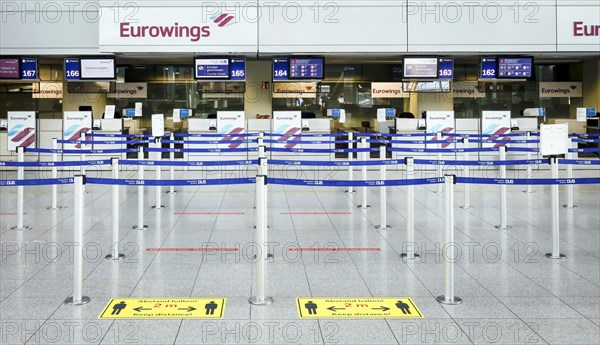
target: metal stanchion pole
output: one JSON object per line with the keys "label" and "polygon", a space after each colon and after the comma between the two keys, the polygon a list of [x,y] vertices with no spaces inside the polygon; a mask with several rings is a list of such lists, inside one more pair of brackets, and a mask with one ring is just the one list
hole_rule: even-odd
{"label": "metal stanchion pole", "polygon": [[[11,226],[11,230],[27,230],[31,228],[24,225],[24,186],[17,186],[17,225],[12,227]],[[20,145],[17,149],[17,161],[21,163],[25,162],[25,148]],[[17,169],[17,180],[25,180],[24,171],[24,166],[19,166]]]}
{"label": "metal stanchion pole", "polygon": [[[513,228],[507,224],[507,188],[506,184],[500,184],[500,211],[501,215],[500,224],[495,226],[498,229],[505,230]],[[502,145],[499,149],[500,155],[500,160],[504,162],[506,159],[506,146]],[[506,165],[500,165],[500,174],[502,179],[506,179]]]}
{"label": "metal stanchion pole", "polygon": [[258,175],[256,179],[257,206],[256,211],[256,231],[257,251],[258,249],[256,260],[256,295],[250,298],[249,302],[254,305],[267,305],[273,302],[273,297],[266,297],[266,263],[262,256],[267,254],[268,249],[266,240],[267,236],[267,230],[266,226],[267,220],[266,199],[265,197],[267,193],[267,177],[263,175]]}
{"label": "metal stanchion pole", "polygon": [[[133,229],[139,230],[143,230],[149,227],[144,224],[144,185],[140,184],[138,187],[138,220],[137,225],[133,225]],[[144,180],[144,167],[141,163],[138,167],[138,180]],[[144,151],[143,147],[139,147],[138,156],[138,160],[142,161],[144,158]]]}
{"label": "metal stanchion pole", "polygon": [[[552,205],[551,209],[552,217],[552,253],[546,253],[545,256],[552,259],[565,259],[566,255],[560,254],[560,242],[559,213],[560,209],[559,204],[559,185],[555,183],[551,187],[551,193]],[[557,157],[551,157],[550,160],[552,176],[553,179],[558,179],[559,177],[558,164]]]}
{"label": "metal stanchion pole", "polygon": [[[436,164],[437,177],[441,177],[443,173],[442,166],[441,164]],[[442,132],[438,132],[436,133],[437,141],[439,142],[443,139]],[[443,192],[443,188],[442,184],[438,184],[437,193],[441,193]],[[437,160],[440,161],[442,160],[442,153],[438,151],[437,156]],[[442,149],[442,144],[438,144],[437,147],[438,149]]]}
{"label": "metal stanchion pole", "polygon": [[[383,183],[380,188],[380,225],[375,226],[376,229],[381,229],[383,230],[391,228],[387,223],[387,187],[385,186],[386,176],[386,165],[382,164],[380,167],[380,179]],[[380,147],[380,160],[385,160],[386,158],[387,150],[385,144]]]}
{"label": "metal stanchion pole", "polygon": [[[51,206],[46,209],[53,210],[60,209],[63,207],[58,206],[58,185],[54,184],[51,187]],[[52,170],[52,178],[58,178],[58,168],[54,165],[51,170]],[[52,138],[52,149],[57,151],[58,145],[57,138]],[[52,162],[57,164],[58,160],[58,155],[55,151],[52,154]]]}
{"label": "metal stanchion pole", "polygon": [[[159,185],[157,185],[155,190],[156,202],[154,206],[151,207],[154,209],[159,210],[165,208],[162,204],[162,187]],[[161,180],[162,166],[158,164],[155,166],[156,178],[157,181]],[[160,138],[155,138],[154,145],[156,149],[161,149],[161,142]],[[154,156],[157,161],[162,161],[162,152],[156,152]]]}
{"label": "metal stanchion pole", "polygon": [[[120,204],[119,193],[119,185],[115,183],[112,187],[112,244],[113,246],[110,254],[106,255],[105,259],[111,259],[117,261],[125,256],[124,254],[119,254],[119,208]],[[111,161],[113,172],[113,177],[115,180],[119,179],[119,158],[112,158]]]}
{"label": "metal stanchion pole", "polygon": [[[80,137],[79,139],[81,150],[83,150],[87,149],[85,145],[86,137],[86,133],[80,133]],[[84,165],[80,165],[80,174],[84,176],[85,176],[85,174],[86,170]],[[86,160],[86,154],[82,153],[80,156],[80,161],[82,162]],[[85,183],[83,186],[83,193],[87,193],[85,187]]]}
{"label": "metal stanchion pole", "polygon": [[[353,132],[348,132],[348,148],[350,151],[353,147]],[[349,165],[348,168],[348,180],[351,181],[353,180],[353,166]],[[348,152],[348,162],[351,162],[353,159],[353,152]],[[354,191],[353,186],[349,186],[347,190],[346,189],[346,193],[354,193]]]}
{"label": "metal stanchion pole", "polygon": [[[171,163],[175,162],[175,151],[174,153],[175,143],[173,142],[175,138],[173,133],[170,134],[170,139],[171,143],[170,144],[170,148],[171,150],[169,154]],[[173,180],[175,179],[175,169],[174,165],[170,165],[170,179]],[[171,185],[168,192],[166,193],[173,194],[177,193],[174,189],[174,185]]]}
{"label": "metal stanchion pole", "polygon": [[[414,253],[415,244],[414,235],[414,196],[415,198],[414,189],[414,185],[407,185],[407,230],[406,251],[405,253],[401,253],[401,257],[409,259],[414,259],[420,257],[419,254]],[[414,161],[414,157],[406,157],[405,160],[407,176],[407,180],[413,179],[415,174]]]}
{"label": "metal stanchion pole", "polygon": [[66,299],[64,303],[70,305],[82,305],[90,302],[90,297],[82,295],[83,271],[83,220],[84,204],[83,200],[84,196],[83,186],[85,185],[85,175],[76,175],[74,178],[74,252],[73,256],[74,262],[74,283],[73,296]]}
{"label": "metal stanchion pole", "polygon": [[[473,208],[470,204],[470,184],[464,184],[464,205],[459,207],[461,207],[466,210]],[[466,161],[470,160],[469,159],[469,153],[466,149],[470,148],[469,147],[469,140],[467,136],[466,135],[463,139],[463,147],[465,150],[463,154],[463,159]],[[463,168],[463,173],[465,178],[470,177],[470,166],[466,164]]]}
{"label": "metal stanchion pole", "polygon": [[[532,178],[532,167],[529,163],[527,166],[527,178]],[[522,192],[529,193],[533,193],[532,186],[531,184],[527,184],[527,189]],[[527,161],[532,159],[532,155],[531,151],[526,153],[526,157]],[[531,140],[532,136],[531,137],[531,132],[528,131],[526,135],[526,139],[527,141]],[[526,146],[529,149],[531,144],[527,143]]]}
{"label": "metal stanchion pole", "polygon": [[444,179],[445,199],[445,244],[446,254],[444,255],[445,265],[445,276],[444,280],[445,284],[445,294],[437,297],[437,301],[442,304],[455,305],[462,303],[462,299],[455,296],[454,285],[454,266],[456,259],[454,236],[454,191],[455,175],[445,175]]}
{"label": "metal stanchion pole", "polygon": [[[577,207],[574,203],[574,185],[572,184],[568,184],[566,188],[567,188],[567,204],[563,205],[563,207],[568,209],[572,209]],[[573,179],[573,165],[571,164],[567,164],[566,168],[567,174],[567,178],[569,179]],[[571,152],[566,156],[570,159],[576,159],[576,153]],[[571,148],[577,148],[577,143],[572,141],[571,142]]]}
{"label": "metal stanchion pole", "polygon": [[[367,199],[368,187],[361,187],[361,199],[362,201],[358,208],[366,209],[370,207],[368,204]],[[361,153],[362,161],[366,162],[368,158],[369,152],[367,152],[367,139],[368,138],[364,137],[360,139],[360,148],[366,151]],[[366,182],[367,179],[367,166],[363,165],[361,168],[361,179]]]}

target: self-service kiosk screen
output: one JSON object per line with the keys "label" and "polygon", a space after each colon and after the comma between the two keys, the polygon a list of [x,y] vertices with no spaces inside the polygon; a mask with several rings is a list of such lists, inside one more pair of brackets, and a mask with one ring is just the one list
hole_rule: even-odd
{"label": "self-service kiosk screen", "polygon": [[497,66],[498,66],[497,73],[498,78],[532,78],[533,62],[533,57],[497,57],[498,61]]}

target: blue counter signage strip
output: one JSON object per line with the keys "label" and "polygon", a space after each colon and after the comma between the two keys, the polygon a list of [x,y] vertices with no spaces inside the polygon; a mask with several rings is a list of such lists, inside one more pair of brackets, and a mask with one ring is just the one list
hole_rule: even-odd
{"label": "blue counter signage strip", "polygon": [[316,161],[294,160],[269,160],[267,164],[274,165],[303,166],[370,166],[393,165],[401,165],[406,163],[402,160],[381,160],[359,161]]}
{"label": "blue counter signage strip", "polygon": [[37,59],[33,58],[22,58],[21,61],[21,79],[26,80],[35,80],[39,79],[38,72],[38,66]]}
{"label": "blue counter signage strip", "polygon": [[287,58],[274,58],[272,64],[273,70],[272,77],[273,75],[273,80],[288,80],[289,78],[289,59]]}
{"label": "blue counter signage strip", "polygon": [[518,79],[531,78],[534,64],[532,57],[513,57],[503,56],[501,57],[497,57],[497,78],[514,78]]}
{"label": "blue counter signage strip", "polygon": [[111,160],[91,160],[87,161],[75,161],[53,162],[0,162],[0,166],[15,167],[54,167],[77,166],[86,166],[109,165],[112,163]]}
{"label": "blue counter signage strip", "polygon": [[77,58],[66,58],[64,61],[65,79],[68,81],[75,81],[80,80],[81,70],[81,64],[79,59]]}
{"label": "blue counter signage strip", "polygon": [[453,75],[454,63],[453,58],[439,58],[438,65],[438,78],[441,79],[452,79],[454,74]]}
{"label": "blue counter signage strip", "polygon": [[221,166],[244,165],[254,165],[258,164],[258,160],[244,160],[222,161],[160,161],[138,160],[120,160],[119,163],[121,165],[136,165],[159,166]]}
{"label": "blue counter signage strip", "polygon": [[287,185],[313,186],[332,187],[375,187],[413,185],[438,184],[444,183],[445,179],[443,178],[424,178],[418,179],[396,180],[368,180],[364,181],[344,180],[303,180],[280,178],[268,178],[268,183],[272,184]]}
{"label": "blue counter signage strip", "polygon": [[600,184],[600,178],[584,178],[562,179],[542,178],[544,179],[503,179],[481,178],[472,178],[456,177],[456,183],[481,184],[489,184],[512,185],[552,185],[559,184],[557,185],[580,184]]}
{"label": "blue counter signage strip", "polygon": [[74,150],[52,149],[47,149],[29,148],[25,150],[25,152],[38,153],[45,153],[52,154],[50,153],[65,154],[118,154],[123,153],[138,152],[139,150],[135,148],[129,149],[109,149],[87,150]]}
{"label": "blue counter signage strip", "polygon": [[243,58],[231,58],[230,61],[230,80],[240,81],[244,81],[246,78],[246,60]]}
{"label": "blue counter signage strip", "polygon": [[194,58],[195,74],[195,79],[229,79],[229,75],[230,65],[228,58]]}
{"label": "blue counter signage strip", "polygon": [[497,59],[494,57],[482,57],[480,61],[480,78],[483,79],[495,79],[497,74],[496,70],[497,66]]}

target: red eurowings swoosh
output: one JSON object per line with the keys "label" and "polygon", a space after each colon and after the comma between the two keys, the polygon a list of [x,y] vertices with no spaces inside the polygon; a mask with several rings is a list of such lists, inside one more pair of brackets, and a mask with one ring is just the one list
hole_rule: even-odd
{"label": "red eurowings swoosh", "polygon": [[[239,134],[244,131],[244,128],[238,128],[240,127],[236,128],[231,131],[228,136],[223,137],[222,141],[227,141],[234,140],[234,136],[235,134]],[[227,147],[232,148],[236,148],[241,144],[237,143],[232,143]],[[243,137],[239,136],[237,140],[243,140]]]}
{"label": "red eurowings swoosh", "polygon": [[[282,136],[277,140],[282,141],[287,141],[289,140],[291,135],[294,135],[297,131],[298,133],[299,128],[292,127]],[[297,145],[295,144],[297,143],[287,143],[285,146],[285,148],[292,148]],[[297,135],[292,138],[293,142],[294,141],[302,139]]]}
{"label": "red eurowings swoosh", "polygon": [[220,23],[217,25],[220,27],[222,27],[226,25],[235,17],[232,16],[230,16],[228,17]]}
{"label": "red eurowings swoosh", "polygon": [[36,141],[36,135],[35,133],[33,134],[19,145],[20,146],[28,148],[26,147],[28,147]]}
{"label": "red eurowings swoosh", "polygon": [[[499,129],[491,136],[494,136],[496,140],[508,140],[511,138],[507,137],[500,138],[497,136],[507,133],[509,130],[509,128],[505,127],[503,127]],[[494,146],[495,148],[500,147],[506,145],[501,143],[496,143]]]}
{"label": "red eurowings swoosh", "polygon": [[11,141],[16,142],[18,142],[25,138],[33,129],[34,128],[28,127],[24,129],[23,130],[13,137]]}

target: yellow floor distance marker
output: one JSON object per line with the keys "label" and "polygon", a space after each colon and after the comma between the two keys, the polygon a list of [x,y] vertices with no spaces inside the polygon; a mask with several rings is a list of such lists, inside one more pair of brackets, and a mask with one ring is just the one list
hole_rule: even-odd
{"label": "yellow floor distance marker", "polygon": [[226,298],[113,298],[109,302],[100,315],[99,319],[176,319],[191,318],[195,319],[206,318],[222,318],[224,313]]}
{"label": "yellow floor distance marker", "polygon": [[367,298],[349,298],[297,298],[297,305],[300,318],[329,318],[352,319],[387,318],[425,318],[410,298],[403,297]]}

